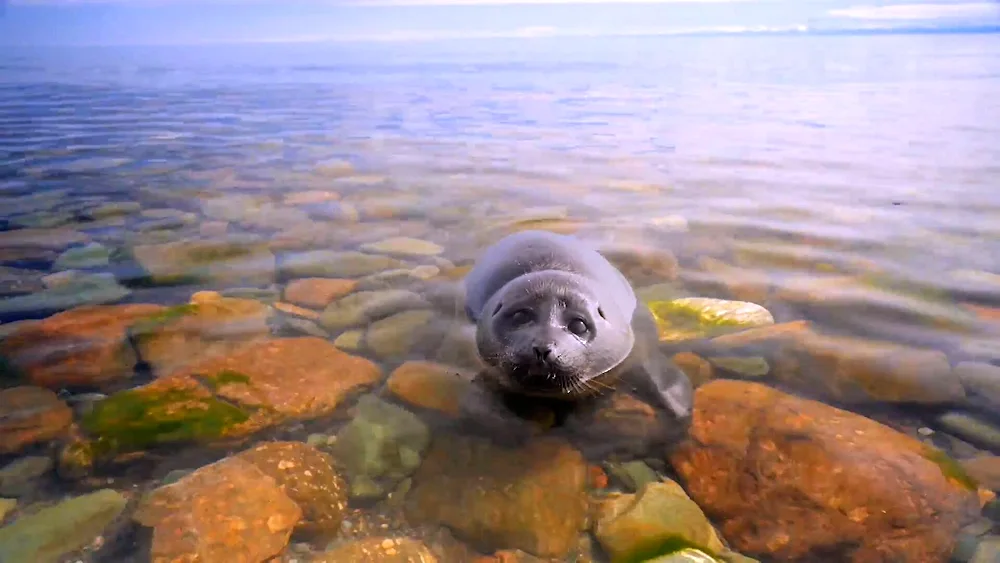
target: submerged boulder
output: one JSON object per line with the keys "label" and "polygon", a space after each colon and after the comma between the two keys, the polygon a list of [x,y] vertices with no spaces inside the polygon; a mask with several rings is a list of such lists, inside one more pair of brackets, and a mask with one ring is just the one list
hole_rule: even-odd
{"label": "submerged boulder", "polygon": [[134,323],[162,314],[166,308],[156,305],[136,304],[130,305],[79,307],[20,327],[0,343],[0,354],[32,384],[56,389],[69,385],[82,385],[99,387],[132,377],[137,361],[136,354],[128,340],[127,328]]}
{"label": "submerged boulder", "polygon": [[100,455],[106,456],[177,442],[210,442],[223,438],[243,436],[285,421],[319,417],[333,412],[347,395],[359,388],[376,382],[381,376],[381,369],[370,361],[341,351],[328,341],[314,337],[292,337],[257,341],[244,344],[228,354],[209,357],[184,367],[147,385],[118,393],[96,404],[80,421]]}
{"label": "submerged boulder", "polygon": [[976,489],[954,461],[919,441],[865,417],[818,402],[796,397],[758,383],[718,380],[702,385],[696,392],[691,438],[670,454],[671,463],[700,507],[721,526],[722,535],[737,549],[751,555],[759,554],[783,561],[837,560],[859,563],[901,561],[947,562],[957,530],[980,513]]}

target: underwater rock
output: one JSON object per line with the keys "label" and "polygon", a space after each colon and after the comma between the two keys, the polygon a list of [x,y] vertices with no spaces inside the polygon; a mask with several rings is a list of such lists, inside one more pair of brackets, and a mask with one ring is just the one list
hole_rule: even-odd
{"label": "underwater rock", "polygon": [[26,249],[37,250],[41,249],[52,250],[61,250],[75,244],[85,244],[91,241],[87,235],[74,230],[62,228],[47,229],[43,228],[25,228],[16,230],[0,231],[0,248],[9,249]]}
{"label": "underwater rock", "polygon": [[588,468],[582,455],[564,441],[547,438],[534,439],[519,449],[501,448],[484,439],[454,435],[436,438],[416,474],[405,507],[407,518],[413,522],[444,525],[452,529],[457,536],[488,552],[499,549],[520,549],[540,557],[563,558],[576,546],[578,534],[584,529],[587,517]]}
{"label": "underwater rock", "polygon": [[233,456],[252,463],[265,474],[273,478],[282,489],[302,510],[302,517],[295,530],[323,539],[333,538],[340,529],[348,501],[348,484],[332,457],[302,442],[267,442]]}
{"label": "underwater rock", "polygon": [[88,269],[108,267],[112,253],[110,249],[98,243],[90,243],[83,246],[71,248],[63,252],[56,260],[52,267],[53,271],[60,271],[80,269]]}
{"label": "underwater rock", "polygon": [[307,278],[311,277],[330,278],[356,278],[393,268],[401,267],[403,263],[398,260],[382,255],[375,255],[352,251],[315,250],[293,254],[285,258],[281,266],[282,274],[289,278]]}
{"label": "underwater rock", "polygon": [[774,359],[773,375],[787,384],[814,392],[818,390],[839,401],[850,403],[879,402],[934,404],[944,404],[962,401],[966,396],[961,382],[953,372],[947,357],[943,352],[906,346],[889,342],[882,342],[850,337],[823,335],[810,331],[796,334],[793,343]]}
{"label": "underwater rock", "polygon": [[603,548],[613,562],[624,561],[643,561],[672,553],[684,548],[693,547],[715,554],[723,551],[724,547],[711,524],[696,503],[688,497],[680,486],[671,480],[647,483],[637,494],[615,494],[598,502],[595,518],[594,533]]}
{"label": "underwater rock", "polygon": [[937,417],[937,422],[944,430],[972,443],[991,450],[1000,454],[1000,426],[983,417],[960,411],[949,411]]}
{"label": "underwater rock", "polygon": [[994,455],[982,455],[975,458],[961,461],[961,464],[966,473],[981,485],[993,491],[1000,491],[1000,456]]}
{"label": "underwater rock", "polygon": [[96,221],[113,217],[118,217],[130,215],[137,213],[141,211],[141,205],[137,202],[128,202],[122,201],[120,202],[111,202],[103,203],[87,209],[82,215],[89,220]]}
{"label": "underwater rock", "polygon": [[697,389],[690,438],[668,456],[694,501],[721,526],[722,535],[738,550],[751,555],[760,554],[785,561],[813,561],[817,557],[856,562],[907,560],[944,563],[950,554],[958,528],[979,515],[977,491],[956,463],[943,453],[871,419],[814,401],[796,397],[757,383],[716,380]]}
{"label": "underwater rock", "polygon": [[770,372],[770,367],[766,359],[758,356],[752,357],[730,356],[713,356],[708,359],[712,365],[720,370],[729,372],[742,377],[755,378],[760,378],[765,376]]}
{"label": "underwater rock", "polygon": [[40,271],[27,269],[4,267],[0,266],[0,298],[29,294],[43,290],[45,286],[42,281],[46,274]]}
{"label": "underwater rock", "polygon": [[678,276],[678,262],[674,255],[668,250],[637,246],[612,245],[600,248],[600,253],[609,261],[618,268],[634,287],[640,287],[663,282],[675,281]]}
{"label": "underwater rock", "polygon": [[361,563],[438,563],[439,559],[424,544],[417,540],[403,537],[388,537],[378,536],[356,540],[340,545],[308,559],[308,563],[340,563],[344,562]]}
{"label": "underwater rock", "polygon": [[373,254],[384,254],[405,257],[416,257],[431,256],[441,254],[444,249],[438,244],[424,240],[407,237],[393,237],[376,242],[361,245],[360,250]]}
{"label": "underwater rock", "polygon": [[[130,295],[131,291],[120,284],[112,274],[108,273],[89,274],[75,271],[72,276],[60,283],[39,292],[7,298],[0,301],[0,322],[8,322],[8,319],[39,318],[48,316],[80,306],[110,304],[121,300]],[[46,276],[47,280],[52,276]]]}
{"label": "underwater rock", "polygon": [[34,488],[37,480],[49,472],[53,467],[53,461],[51,457],[45,456],[27,456],[15,460],[0,468],[0,496],[13,497],[20,497],[29,495]]}
{"label": "underwater rock", "polygon": [[403,290],[386,290],[382,291],[365,291],[352,293],[335,301],[325,308],[318,322],[325,328],[333,332],[361,326],[369,323],[409,309],[422,309],[427,307],[428,303],[418,294]]}
{"label": "underwater rock", "polygon": [[711,363],[698,355],[690,352],[684,352],[673,355],[671,359],[674,364],[685,373],[691,382],[692,386],[696,388],[704,384],[713,379],[714,370]]}
{"label": "underwater rock", "polygon": [[953,368],[954,374],[961,382],[968,393],[980,396],[1000,409],[1000,366],[985,363],[973,362],[960,362]]}
{"label": "underwater rock", "polygon": [[348,279],[304,278],[290,281],[284,291],[284,300],[296,305],[316,309],[323,309],[336,300],[352,292],[358,282]]}
{"label": "underwater rock", "polygon": [[666,301],[656,301],[647,303],[657,321],[661,341],[673,343],[687,340],[711,338],[724,334],[774,324],[774,319],[768,310],[753,303],[707,298],[690,297]]}
{"label": "underwater rock", "polygon": [[461,375],[454,369],[446,365],[423,361],[410,361],[403,364],[391,373],[387,383],[387,390],[400,400],[417,407],[433,410],[452,416],[458,416],[460,400],[471,383],[470,379]]}
{"label": "underwater rock", "polygon": [[217,241],[199,240],[178,241],[156,244],[145,244],[134,246],[131,252],[135,259],[147,274],[152,283],[164,285],[209,283],[233,286],[238,285],[261,286],[275,282],[276,259],[265,244],[252,239],[244,240],[234,239]]}
{"label": "underwater rock", "polygon": [[15,510],[19,501],[12,499],[0,498],[0,522],[3,522],[7,515]]}
{"label": "underwater rock", "polygon": [[790,322],[771,325],[719,336],[710,340],[709,345],[712,350],[717,353],[759,355],[766,357],[774,357],[784,350],[798,342],[810,337],[814,333],[813,326],[809,321],[800,320]]}
{"label": "underwater rock", "polygon": [[153,529],[152,542],[149,558],[154,561],[234,561],[261,562],[279,554],[287,544],[294,528],[302,516],[302,509],[286,494],[279,483],[252,463],[238,457],[233,457],[202,467],[172,484],[160,487],[142,499],[133,517],[139,524]]}
{"label": "underwater rock", "polygon": [[73,415],[72,410],[50,390],[31,386],[20,386],[0,390],[0,454],[16,453],[30,445],[55,439],[64,433],[71,423]]}
{"label": "underwater rock", "polygon": [[723,287],[726,293],[734,299],[757,303],[766,302],[770,295],[770,277],[762,271],[733,266],[711,257],[703,257],[698,260],[698,266],[708,275],[712,276],[712,280]]}
{"label": "underwater rock", "polygon": [[108,489],[103,489],[72,498],[23,516],[6,526],[0,528],[0,561],[43,563],[58,563],[68,554],[90,545],[97,536],[123,512],[128,500],[118,492]]}
{"label": "underwater rock", "polygon": [[364,395],[358,401],[353,419],[338,434],[332,450],[337,459],[346,469],[352,498],[380,498],[393,489],[398,483],[416,470],[430,441],[430,430],[417,416],[402,408],[382,400],[372,395]]}
{"label": "underwater rock", "polygon": [[242,436],[291,419],[310,419],[331,413],[356,388],[372,384],[380,379],[382,370],[371,361],[342,352],[328,341],[313,337],[292,337],[257,341],[244,344],[225,355],[207,357],[144,386],[117,393],[95,405],[81,420],[82,428],[93,438],[95,447],[102,457],[174,442],[209,442],[227,437]]}
{"label": "underwater rock", "polygon": [[159,305],[137,304],[133,305],[99,305],[78,307],[21,327],[0,343],[0,354],[32,384],[55,389],[69,385],[82,385],[100,387],[132,377],[137,361],[136,354],[128,340],[127,328],[134,323],[162,314],[166,309]]}
{"label": "underwater rock", "polygon": [[376,357],[382,360],[398,360],[420,349],[428,348],[432,349],[444,337],[440,326],[435,326],[435,312],[425,309],[418,309],[401,312],[383,319],[376,321],[369,326],[365,334],[365,342],[367,346]]}
{"label": "underwater rock", "polygon": [[162,309],[156,314],[133,324],[129,327],[129,333],[142,360],[148,363],[157,376],[167,375],[174,370],[205,357],[226,354],[246,342],[266,337],[271,333],[267,322],[271,312],[268,306],[256,300],[215,296],[209,297],[207,292],[198,292],[192,298],[194,302]]}

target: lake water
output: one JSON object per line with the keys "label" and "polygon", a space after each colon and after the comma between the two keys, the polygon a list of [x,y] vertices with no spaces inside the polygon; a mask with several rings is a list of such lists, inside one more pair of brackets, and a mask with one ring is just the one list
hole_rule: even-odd
{"label": "lake water", "polygon": [[[1000,484],[1000,35],[685,37],[5,50],[0,60],[0,390],[0,561],[139,561],[199,552],[205,561],[556,561],[640,561],[674,551],[674,561],[699,561],[693,547],[734,563],[740,553],[764,561],[987,561],[1000,551],[996,491]],[[642,405],[614,403],[604,420],[630,446],[595,460],[583,438],[552,429],[535,444],[509,450],[454,426],[457,398],[479,367],[472,326],[461,317],[460,280],[480,251],[508,232],[540,228],[577,236],[611,256],[659,319],[661,346],[697,385],[692,441],[668,453],[643,441],[658,425]],[[270,440],[282,462],[248,464],[236,454]],[[638,490],[652,507],[645,513],[615,504]]]}

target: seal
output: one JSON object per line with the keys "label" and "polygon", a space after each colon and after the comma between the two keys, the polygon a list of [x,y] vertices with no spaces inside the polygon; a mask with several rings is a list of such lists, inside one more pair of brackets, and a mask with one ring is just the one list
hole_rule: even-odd
{"label": "seal", "polygon": [[687,376],[659,351],[656,323],[649,309],[639,302],[630,283],[610,261],[575,237],[543,231],[524,231],[506,236],[485,250],[465,278],[465,313],[476,326],[476,347],[486,367],[476,376],[468,398],[461,403],[463,413],[475,420],[522,434],[526,429],[514,418],[521,405],[543,403],[554,408],[558,425],[577,407],[595,408],[595,401],[621,390],[664,411],[677,430],[686,430],[691,420],[693,389]]}

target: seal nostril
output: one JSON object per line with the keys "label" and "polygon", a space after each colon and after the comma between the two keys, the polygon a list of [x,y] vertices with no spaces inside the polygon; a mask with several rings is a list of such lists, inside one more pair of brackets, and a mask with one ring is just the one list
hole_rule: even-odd
{"label": "seal nostril", "polygon": [[551,349],[545,346],[535,346],[533,347],[536,359],[544,361],[544,360],[548,360],[551,352]]}

